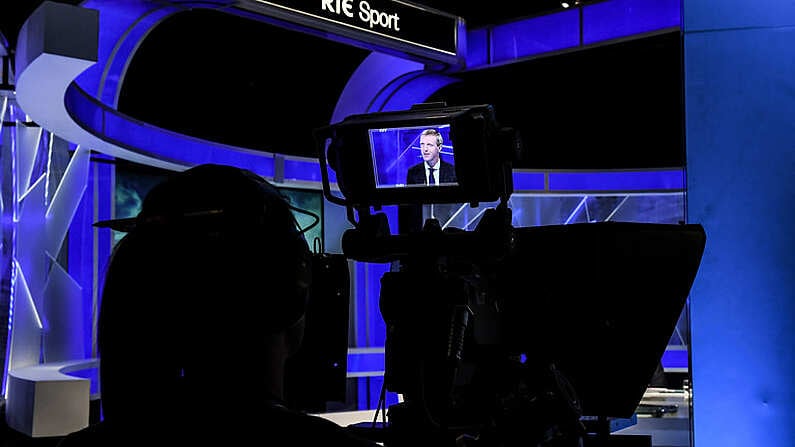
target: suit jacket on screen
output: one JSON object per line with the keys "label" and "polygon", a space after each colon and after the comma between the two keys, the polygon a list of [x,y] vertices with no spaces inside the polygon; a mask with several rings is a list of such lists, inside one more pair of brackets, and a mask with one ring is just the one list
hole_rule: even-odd
{"label": "suit jacket on screen", "polygon": [[[406,183],[409,184],[426,184],[425,162],[421,162],[412,166],[408,169]],[[440,168],[439,177],[439,183],[451,183],[457,181],[456,177],[455,168],[453,164],[444,161],[440,161],[439,170]]]}

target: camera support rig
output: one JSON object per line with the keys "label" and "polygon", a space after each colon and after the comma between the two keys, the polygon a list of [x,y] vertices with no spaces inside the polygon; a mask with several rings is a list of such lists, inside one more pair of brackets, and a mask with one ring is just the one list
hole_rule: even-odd
{"label": "camera support rig", "polygon": [[[474,232],[451,229],[442,230],[435,219],[427,219],[421,232],[389,236],[383,214],[368,215],[360,228],[349,230],[343,235],[343,251],[352,259],[367,262],[393,262],[393,270],[385,273],[381,280],[380,310],[387,327],[384,386],[389,390],[403,395],[404,401],[388,408],[389,423],[377,437],[387,445],[398,446],[430,442],[434,445],[568,445],[576,446],[584,430],[579,420],[581,413],[575,393],[564,377],[552,363],[541,365],[506,351],[502,331],[502,306],[499,284],[505,261],[516,254],[515,233],[507,201],[501,201],[497,207],[488,209]],[[535,444],[525,444],[535,438]]]}
{"label": "camera support rig", "polygon": [[[388,408],[389,423],[378,426],[375,421],[366,433],[390,447],[404,447],[412,444],[501,447],[581,447],[588,435],[581,416],[631,418],[651,378],[684,306],[703,254],[706,238],[702,226],[611,222],[515,228],[507,201],[512,192],[511,161],[520,144],[513,133],[496,125],[491,106],[467,106],[354,116],[316,132],[325,194],[330,202],[345,205],[354,228],[345,232],[341,244],[346,257],[363,262],[392,263],[392,269],[381,278],[380,310],[386,326],[384,389],[403,395],[404,401]],[[371,133],[383,128],[418,125],[449,123],[456,150],[458,185],[445,191],[438,187],[408,188],[398,185],[382,186]],[[421,230],[391,235],[385,214],[378,212],[383,204],[419,206],[428,203],[480,203],[499,199],[499,205],[486,211],[474,231],[444,228],[434,219],[425,220]],[[335,170],[343,199],[331,194],[329,167]],[[600,253],[598,263],[577,254]],[[621,273],[622,283],[614,282],[616,271]]]}

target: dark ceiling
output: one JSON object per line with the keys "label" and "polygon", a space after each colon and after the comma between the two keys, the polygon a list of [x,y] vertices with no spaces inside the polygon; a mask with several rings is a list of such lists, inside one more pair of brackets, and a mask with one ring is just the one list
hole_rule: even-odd
{"label": "dark ceiling", "polygon": [[[205,9],[198,9],[171,16],[150,33],[131,61],[119,99],[119,110],[143,121],[182,133],[229,144],[310,157],[316,156],[311,130],[328,123],[336,101],[351,73],[368,54],[366,50]],[[611,168],[666,167],[682,165],[680,43],[676,32],[459,75],[463,81],[437,92],[432,99],[449,103],[494,103],[500,122],[520,129],[529,153],[519,167],[538,168]],[[561,8],[558,1],[491,0],[485,9],[483,3],[456,0],[426,0],[420,3],[464,17],[471,28],[549,12]],[[0,14],[3,33],[16,30],[40,1],[30,1],[20,14]]]}
{"label": "dark ceiling", "polygon": [[[456,0],[422,0],[414,2],[463,17],[469,27],[478,27],[488,24],[494,24],[520,17],[535,15],[561,9],[560,0],[531,0],[527,1],[505,0],[490,0],[486,8],[482,2]],[[21,26],[34,10],[41,4],[44,0],[6,0],[0,8],[0,31],[8,41],[11,47],[15,47],[17,35]],[[56,3],[79,5],[84,0],[55,0]]]}

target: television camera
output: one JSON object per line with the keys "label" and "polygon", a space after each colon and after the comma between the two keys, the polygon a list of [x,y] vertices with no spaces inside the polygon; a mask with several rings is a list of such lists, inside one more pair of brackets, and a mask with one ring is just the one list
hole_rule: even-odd
{"label": "television camera", "polygon": [[[341,246],[346,257],[359,261],[392,264],[381,280],[379,308],[386,325],[384,388],[403,396],[403,401],[390,406],[383,421],[356,425],[365,434],[393,447],[413,444],[507,446],[579,446],[591,435],[583,417],[631,417],[661,357],[682,310],[703,251],[705,239],[701,226],[614,222],[514,228],[508,200],[513,192],[512,163],[522,154],[522,140],[515,130],[499,125],[492,105],[450,106],[426,103],[404,111],[358,114],[315,131],[325,198],[345,207],[353,227],[344,233]],[[473,231],[441,227],[434,217],[424,221],[419,229],[391,234],[383,206],[396,205],[402,208],[461,202],[473,206],[493,202]],[[441,160],[455,165],[455,182],[418,185],[406,183],[406,170],[418,161],[420,135],[430,127],[442,134]],[[590,253],[600,253],[601,260],[588,259]],[[331,187],[334,174],[338,191]]]}

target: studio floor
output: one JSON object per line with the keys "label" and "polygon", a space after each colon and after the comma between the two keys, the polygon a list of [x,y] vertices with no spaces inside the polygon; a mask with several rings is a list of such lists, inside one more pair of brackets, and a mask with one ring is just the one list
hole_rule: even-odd
{"label": "studio floor", "polygon": [[[660,388],[649,388],[641,401],[641,407],[643,411],[638,413],[636,423],[613,433],[620,435],[651,435],[652,447],[691,447],[690,432],[690,416],[689,400],[686,391]],[[5,418],[3,414],[0,432],[0,447],[55,447],[60,439],[56,437],[42,438],[33,438],[11,429],[4,424]],[[346,425],[373,420],[374,410],[354,411],[327,413],[325,417],[341,425]]]}

